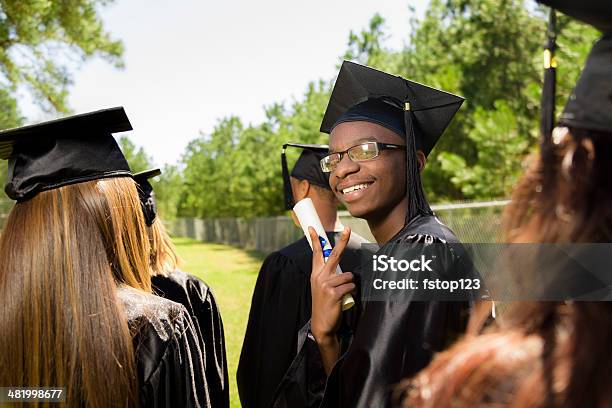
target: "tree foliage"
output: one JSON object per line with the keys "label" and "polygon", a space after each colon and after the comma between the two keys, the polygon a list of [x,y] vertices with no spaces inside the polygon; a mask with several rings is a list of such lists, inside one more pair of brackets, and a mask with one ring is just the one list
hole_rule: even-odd
{"label": "tree foliage", "polygon": [[[284,211],[280,159],[281,145],[286,142],[293,141],[304,143],[322,143],[327,138],[318,131],[330,90],[329,83],[321,82],[309,84],[302,100],[294,102],[289,108],[280,103],[266,108],[266,120],[263,124],[246,126],[236,117],[229,117],[220,121],[210,135],[202,135],[188,145],[183,160],[184,171],[183,175],[184,189],[181,195],[178,213],[183,216],[206,217],[233,217],[238,216],[249,217],[280,214]],[[290,163],[297,158],[297,152],[290,149],[287,156]]]}
{"label": "tree foliage", "polygon": [[[540,9],[529,9],[523,0],[431,0],[424,19],[412,19],[412,32],[403,49],[393,50],[384,45],[388,36],[383,18],[376,14],[362,31],[350,32],[346,51],[343,57],[466,97],[466,102],[429,157],[423,177],[429,200],[434,202],[464,199],[485,199],[506,197],[520,174],[524,157],[536,147],[538,138],[539,104],[542,78],[541,57],[546,25],[545,13]],[[267,121],[255,126],[244,126],[236,116],[222,120],[210,135],[204,135],[190,144],[183,159],[185,187],[180,198],[179,215],[214,217],[272,215],[282,213],[282,185],[279,157],[281,145],[288,140],[306,143],[325,142],[328,137],[318,132],[332,83],[320,81],[310,84],[303,97],[288,108],[282,103],[267,108]],[[598,35],[594,30],[564,17],[559,17],[559,106],[565,103],[591,45]],[[289,150],[290,164],[298,154]]]}
{"label": "tree foliage", "polygon": [[[68,94],[72,79],[71,73],[80,63],[94,56],[102,57],[117,67],[122,67],[121,56],[124,49],[120,41],[112,39],[106,31],[98,14],[98,7],[110,4],[113,0],[0,0],[0,130],[21,125],[24,120],[20,113],[15,91],[20,87],[29,90],[35,103],[45,112],[59,112],[66,113],[70,111],[67,101]],[[6,179],[6,165],[1,165],[0,170],[0,178],[3,186]],[[6,197],[2,188],[0,199]]]}
{"label": "tree foliage", "polygon": [[153,168],[153,159],[148,155],[143,147],[138,147],[126,136],[121,136],[118,141],[121,149],[128,162],[133,173],[141,172]]}
{"label": "tree foliage", "polygon": [[[374,15],[366,27],[349,33],[347,47],[342,57],[467,97],[465,103],[429,157],[423,177],[428,198],[432,202],[468,199],[486,199],[506,197],[519,176],[525,156],[536,148],[538,139],[539,104],[542,81],[542,52],[546,23],[545,11],[521,0],[430,0],[424,19],[411,19],[411,34],[401,49],[391,49],[385,44],[390,36],[381,15]],[[154,181],[160,213],[166,218],[178,216],[209,217],[248,217],[274,215],[284,213],[280,161],[281,145],[286,142],[325,143],[328,137],[318,131],[332,86],[327,78],[309,84],[303,95],[289,103],[277,103],[265,108],[266,119],[263,123],[247,125],[234,116],[221,119],[210,134],[202,134],[188,145],[178,166],[166,166],[158,181]],[[12,1],[0,0],[0,107],[0,125],[5,128],[22,122],[13,96],[17,86],[28,85],[43,109],[67,112],[66,97],[70,80],[70,57],[80,61],[97,54],[121,67],[122,44],[110,38],[96,13],[96,7],[107,4],[109,0],[67,0],[60,2],[45,0]],[[563,16],[558,17],[558,110],[565,104],[592,44],[599,35],[595,30]],[[134,172],[152,167],[152,160],[142,148],[137,148],[125,137],[119,140]],[[290,167],[300,152],[290,148],[287,152]]]}
{"label": "tree foliage", "polygon": [[70,71],[76,64],[94,56],[101,57],[118,67],[122,66],[121,56],[123,51],[122,43],[112,39],[106,31],[98,14],[97,7],[109,4],[113,0],[0,0],[0,88],[12,96],[18,86],[24,85],[32,92],[34,101],[45,111],[68,112],[67,98],[71,79]]}

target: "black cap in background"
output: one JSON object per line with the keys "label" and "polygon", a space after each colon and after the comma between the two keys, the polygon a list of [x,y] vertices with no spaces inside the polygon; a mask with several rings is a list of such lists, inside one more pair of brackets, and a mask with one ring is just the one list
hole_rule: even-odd
{"label": "black cap in background", "polygon": [[562,12],[567,15],[592,26],[605,33],[612,33],[612,1],[608,0],[537,0],[538,2]]}
{"label": "black cap in background", "polygon": [[134,174],[133,176],[138,188],[138,192],[146,225],[151,227],[157,216],[157,211],[156,202],[154,196],[153,188],[149,180],[162,174],[161,169],[155,168]]}
{"label": "black cap in background", "polygon": [[559,124],[564,126],[606,132],[612,132],[612,34],[606,34],[593,47],[587,59],[586,64],[559,120]]}
{"label": "black cap in background", "polygon": [[[326,145],[287,143],[283,145],[281,156],[281,161],[283,178],[284,198],[285,210],[291,210],[295,204],[290,182],[290,176],[300,180],[305,180],[314,185],[331,190],[329,183],[329,174],[323,172],[319,161],[328,154],[328,146]],[[295,147],[303,150],[290,173],[288,169],[285,152],[287,147]]]}

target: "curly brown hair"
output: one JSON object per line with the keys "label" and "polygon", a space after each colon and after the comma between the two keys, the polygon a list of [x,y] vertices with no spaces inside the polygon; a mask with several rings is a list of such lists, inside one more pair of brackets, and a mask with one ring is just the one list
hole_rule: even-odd
{"label": "curly brown hair", "polygon": [[[612,302],[517,302],[512,304],[496,325],[480,335],[469,335],[448,350],[438,355],[428,367],[413,378],[400,384],[394,397],[396,404],[406,407],[605,407],[612,405],[612,354],[608,351],[612,340]],[[521,179],[503,216],[504,233],[509,242],[534,243],[612,243],[612,134],[579,129],[558,128],[554,132],[550,160],[544,160],[540,154],[531,158],[529,168]]]}

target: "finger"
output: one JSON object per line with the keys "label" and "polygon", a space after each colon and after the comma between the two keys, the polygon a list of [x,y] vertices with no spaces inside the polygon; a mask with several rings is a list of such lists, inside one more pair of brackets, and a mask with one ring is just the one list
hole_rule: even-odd
{"label": "finger", "polygon": [[319,240],[318,234],[316,232],[313,227],[308,227],[308,232],[311,240],[312,246],[313,257],[312,258],[312,272],[316,272],[317,275],[321,270],[325,262],[324,259],[321,246]]}
{"label": "finger", "polygon": [[350,238],[351,231],[349,227],[345,227],[339,241],[336,244],[327,261],[327,268],[331,273],[335,273],[336,268],[340,261],[341,256],[347,245]]}
{"label": "finger", "polygon": [[337,274],[330,278],[326,280],[327,285],[330,287],[335,287],[340,286],[347,283],[353,282],[353,274],[350,272],[344,272],[346,273]]}
{"label": "finger", "polygon": [[335,287],[333,290],[334,295],[334,299],[338,301],[340,300],[346,295],[355,291],[356,290],[356,286],[355,284],[351,282],[352,283],[348,283]]}

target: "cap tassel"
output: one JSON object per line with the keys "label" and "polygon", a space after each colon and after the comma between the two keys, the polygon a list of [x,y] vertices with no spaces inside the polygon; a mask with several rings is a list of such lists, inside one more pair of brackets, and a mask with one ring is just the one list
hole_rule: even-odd
{"label": "cap tassel", "polygon": [[285,210],[291,210],[294,205],[294,200],[289,177],[289,172],[286,157],[285,150],[288,145],[284,145],[281,155],[281,161],[283,181],[284,197]]}
{"label": "cap tassel", "polygon": [[[556,15],[554,9],[550,9],[547,33],[547,40],[544,48],[544,78],[541,102],[541,133],[540,152],[543,164],[545,168],[549,168],[553,165],[554,155],[553,150],[552,133],[555,126],[555,110],[556,88],[556,63],[555,59],[556,41]],[[549,179],[544,181],[543,190],[549,191],[548,187],[552,181],[550,176]]]}
{"label": "cap tassel", "polygon": [[407,186],[407,192],[409,204],[407,215],[406,224],[418,215],[431,215],[433,213],[426,199],[419,169],[417,157],[416,138],[413,122],[414,123],[413,113],[409,109],[409,105],[407,102],[404,117],[407,138],[406,140]]}

